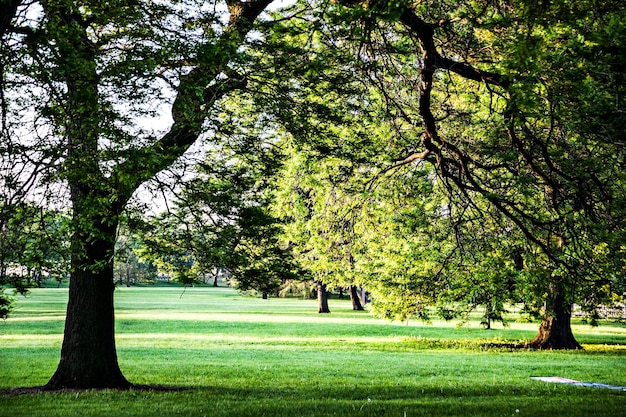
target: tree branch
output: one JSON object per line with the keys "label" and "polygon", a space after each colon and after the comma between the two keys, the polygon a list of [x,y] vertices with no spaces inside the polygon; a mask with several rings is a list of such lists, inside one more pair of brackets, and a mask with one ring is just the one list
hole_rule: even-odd
{"label": "tree branch", "polygon": [[434,32],[436,28],[446,25],[454,20],[444,20],[435,24],[426,22],[417,16],[412,9],[406,8],[400,17],[400,22],[405,25],[408,29],[418,37],[422,48],[423,56],[428,56],[433,69],[444,69],[455,73],[467,79],[507,88],[510,84],[501,74],[480,70],[466,63],[456,61],[442,56],[438,51],[434,43]]}
{"label": "tree branch", "polygon": [[228,64],[251,29],[257,17],[273,0],[255,0],[251,1],[231,0],[227,3],[230,14],[229,22],[220,40],[215,43],[204,45],[198,53],[198,63],[189,73],[181,77],[177,94],[172,107],[173,127],[157,142],[151,146],[138,150],[124,162],[119,165],[116,170],[117,185],[120,201],[123,205],[140,184],[152,178],[159,172],[171,165],[196,141],[202,132],[202,127],[209,109],[220,99],[228,93],[242,87],[242,82],[233,78],[221,78],[220,74],[229,73]]}
{"label": "tree branch", "polygon": [[0,39],[8,32],[11,26],[11,22],[16,15],[19,6],[22,2],[22,0],[0,0]]}

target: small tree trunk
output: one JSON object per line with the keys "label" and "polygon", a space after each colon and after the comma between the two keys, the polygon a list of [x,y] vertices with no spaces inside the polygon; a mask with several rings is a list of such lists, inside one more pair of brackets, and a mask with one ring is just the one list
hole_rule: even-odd
{"label": "small tree trunk", "polygon": [[364,308],[362,304],[359,296],[357,287],[353,285],[354,286],[350,286],[350,297],[352,304],[352,309],[356,311],[360,311],[364,310]]}
{"label": "small tree trunk", "polygon": [[326,285],[320,281],[316,282],[317,289],[318,311],[318,313],[330,313],[328,305],[328,294]]}
{"label": "small tree trunk", "polygon": [[491,300],[489,299],[488,299],[485,305],[485,311],[483,321],[483,325],[485,330],[490,330],[491,328],[491,321],[493,313],[492,308]]}
{"label": "small tree trunk", "polygon": [[582,349],[581,345],[577,342],[571,329],[571,307],[572,303],[566,301],[565,292],[565,287],[552,282],[549,287],[549,293],[543,318],[537,336],[526,346],[535,349]]}

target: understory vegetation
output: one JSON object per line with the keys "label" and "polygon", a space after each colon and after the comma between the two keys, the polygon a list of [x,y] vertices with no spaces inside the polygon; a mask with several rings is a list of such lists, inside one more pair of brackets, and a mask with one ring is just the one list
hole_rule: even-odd
{"label": "understory vegetation", "polygon": [[27,297],[18,296],[13,316],[0,323],[0,416],[219,416],[223,415],[250,416],[435,416],[468,415],[491,416],[619,416],[626,407],[626,392],[547,383],[529,379],[533,376],[559,376],[576,380],[626,386],[626,328],[621,324],[602,321],[598,327],[590,327],[576,320],[572,324],[584,351],[532,351],[521,347],[536,334],[537,323],[520,323],[512,313],[508,328],[496,324],[492,330],[482,330],[478,313],[465,324],[433,320],[429,325],[415,320],[406,323],[383,321],[364,311],[353,311],[349,300],[331,299],[332,315],[318,315],[316,300],[270,298],[266,300],[246,296],[226,287],[186,287],[164,284],[146,287],[116,288],[116,339],[121,369],[137,387],[128,391],[106,390],[39,392],[32,387],[44,385],[56,367],[62,338],[68,290],[63,288],[33,289]]}

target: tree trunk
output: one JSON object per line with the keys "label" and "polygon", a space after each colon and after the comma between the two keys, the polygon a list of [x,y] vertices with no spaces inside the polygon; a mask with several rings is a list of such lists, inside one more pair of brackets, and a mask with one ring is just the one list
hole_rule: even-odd
{"label": "tree trunk", "polygon": [[350,297],[352,304],[352,309],[356,311],[360,311],[364,310],[364,308],[362,304],[359,296],[357,287],[353,285],[354,286],[350,286]]}
{"label": "tree trunk", "polygon": [[491,328],[491,319],[492,311],[490,301],[488,301],[485,306],[485,311],[483,323],[485,331],[486,330],[490,330]]}
{"label": "tree trunk", "polygon": [[103,234],[109,233],[108,237],[97,238],[85,245],[83,257],[73,255],[69,292],[69,297],[60,362],[56,371],[45,387],[50,390],[71,388],[72,389],[107,388],[125,389],[131,387],[119,368],[116,351],[114,327],[114,305],[113,301],[114,285],[112,256],[114,247],[115,228],[109,227]]}
{"label": "tree trunk", "polygon": [[17,13],[18,6],[22,3],[22,0],[0,0],[0,37],[4,36],[8,32],[10,28],[11,22]]}
{"label": "tree trunk", "polygon": [[317,289],[318,311],[318,313],[330,313],[328,305],[328,294],[327,289],[325,284],[320,281],[316,282]]}
{"label": "tree trunk", "polygon": [[549,293],[543,318],[537,336],[526,346],[535,349],[582,349],[581,345],[577,342],[571,329],[571,307],[572,303],[567,301],[565,294],[566,292],[565,287],[551,282],[549,289]]}
{"label": "tree trunk", "polygon": [[131,273],[129,263],[129,262],[127,259],[125,266],[126,283],[126,287],[130,287],[131,285]]}

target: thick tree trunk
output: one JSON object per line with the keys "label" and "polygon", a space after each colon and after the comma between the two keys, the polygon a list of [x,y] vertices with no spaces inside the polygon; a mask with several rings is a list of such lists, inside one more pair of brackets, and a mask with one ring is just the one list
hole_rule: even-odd
{"label": "thick tree trunk", "polygon": [[352,309],[356,311],[360,311],[364,310],[364,308],[361,302],[360,298],[358,294],[358,290],[356,286],[350,286],[350,297],[352,304]]}
{"label": "thick tree trunk", "polygon": [[316,282],[317,289],[318,311],[318,313],[330,313],[328,302],[328,294],[327,289],[325,284],[320,281]]}
{"label": "thick tree trunk", "polygon": [[45,388],[50,390],[70,388],[74,389],[105,388],[127,389],[131,387],[119,368],[116,351],[114,328],[114,306],[113,299],[114,287],[112,257],[113,249],[112,239],[96,239],[85,247],[85,256],[73,261],[65,326],[60,362],[56,371]]}
{"label": "thick tree trunk", "polygon": [[22,0],[0,0],[0,37],[4,36],[9,30],[12,19],[16,16],[18,6],[22,3]]}
{"label": "thick tree trunk", "polygon": [[537,336],[526,346],[535,349],[582,349],[581,345],[577,342],[571,329],[571,302],[566,301],[565,291],[563,287],[557,284],[551,283],[549,289],[549,293],[543,318]]}

